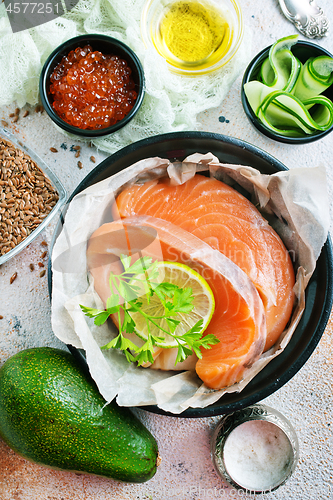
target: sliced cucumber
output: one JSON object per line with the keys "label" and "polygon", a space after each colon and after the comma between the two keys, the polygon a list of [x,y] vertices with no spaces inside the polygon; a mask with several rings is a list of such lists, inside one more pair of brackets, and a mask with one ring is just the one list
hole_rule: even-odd
{"label": "sliced cucumber", "polygon": [[283,38],[277,41],[270,49],[268,58],[263,63],[260,74],[262,82],[266,85],[270,86],[273,90],[282,90],[291,91],[300,72],[300,63],[292,53],[290,49],[293,45],[297,43],[298,35],[295,35]]}
{"label": "sliced cucumber", "polygon": [[318,95],[325,91],[333,82],[333,59],[327,56],[318,56],[320,57],[308,59],[303,66],[295,88],[295,95],[302,101]]}
{"label": "sliced cucumber", "polygon": [[279,39],[270,49],[268,58],[265,59],[260,68],[258,79],[244,84],[244,91],[250,106],[255,114],[264,125],[274,132],[290,137],[298,137],[324,131],[331,127],[333,123],[333,105],[331,100],[320,94],[333,84],[333,58],[326,56],[321,56],[314,58],[309,58],[304,65],[294,56],[290,49],[298,41],[298,34]]}
{"label": "sliced cucumber", "polygon": [[275,91],[267,95],[259,107],[257,115],[264,125],[278,133],[284,135],[291,137],[298,137],[300,133],[311,134],[325,130],[331,126],[333,122],[333,105],[331,101],[323,96],[318,96],[310,99],[302,103],[299,99],[292,95],[283,91]]}

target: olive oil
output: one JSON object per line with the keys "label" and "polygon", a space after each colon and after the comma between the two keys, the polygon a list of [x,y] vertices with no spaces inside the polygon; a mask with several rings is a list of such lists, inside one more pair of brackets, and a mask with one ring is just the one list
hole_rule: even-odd
{"label": "olive oil", "polygon": [[161,14],[154,38],[155,47],[159,52],[170,64],[179,68],[190,69],[190,68],[201,69],[210,66],[222,58],[230,47],[232,40],[232,29],[224,14],[212,4],[195,0],[178,0],[165,6]]}

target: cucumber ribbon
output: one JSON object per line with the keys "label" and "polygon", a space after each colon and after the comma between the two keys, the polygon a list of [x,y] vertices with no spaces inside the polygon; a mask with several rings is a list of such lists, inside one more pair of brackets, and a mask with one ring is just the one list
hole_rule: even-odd
{"label": "cucumber ribbon", "polygon": [[257,79],[244,84],[245,94],[252,109],[261,122],[267,127],[274,132],[287,137],[300,137],[318,132],[327,130],[333,123],[333,104],[331,100],[320,94],[328,88],[333,82],[333,57],[323,56],[309,58],[303,65],[291,52],[291,47],[298,42],[298,34],[279,39],[271,48],[268,56],[262,64]]}

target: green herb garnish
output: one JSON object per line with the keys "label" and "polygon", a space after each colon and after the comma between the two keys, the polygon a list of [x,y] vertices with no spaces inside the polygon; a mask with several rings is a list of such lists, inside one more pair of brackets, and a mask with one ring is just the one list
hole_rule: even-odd
{"label": "green herb garnish", "polygon": [[[176,363],[183,361],[194,352],[199,358],[203,357],[199,348],[209,349],[220,341],[212,334],[202,337],[203,332],[210,320],[214,309],[214,302],[209,304],[210,309],[206,317],[195,322],[191,328],[184,332],[182,328],[177,328],[181,323],[182,319],[191,314],[194,308],[194,296],[190,287],[182,288],[176,284],[167,281],[159,282],[159,273],[162,265],[173,265],[167,263],[153,262],[150,257],[144,257],[131,264],[131,256],[120,255],[124,269],[123,273],[116,275],[110,272],[109,283],[112,294],[107,301],[105,311],[79,305],[86,316],[93,318],[96,325],[101,325],[105,323],[110,315],[116,315],[119,331],[118,335],[101,349],[118,349],[124,352],[126,359],[130,362],[136,362],[140,365],[154,362],[154,347],[165,348],[178,347]],[[133,333],[144,340],[143,346],[139,346],[125,336]],[[210,291],[208,295],[212,293],[207,284],[200,278],[199,284]],[[195,272],[185,266],[175,264],[189,270],[190,277]]]}

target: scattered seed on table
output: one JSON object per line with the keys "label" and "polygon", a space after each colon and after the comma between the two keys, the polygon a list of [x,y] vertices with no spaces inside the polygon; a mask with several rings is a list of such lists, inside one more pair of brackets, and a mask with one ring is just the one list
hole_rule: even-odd
{"label": "scattered seed on table", "polygon": [[9,116],[11,118],[13,118],[15,115],[15,113],[10,113]]}
{"label": "scattered seed on table", "polygon": [[29,115],[29,110],[25,110],[24,115],[23,113],[23,117],[25,117]]}
{"label": "scattered seed on table", "polygon": [[41,271],[39,275],[41,277],[42,277],[46,274],[46,270],[45,269]]}
{"label": "scattered seed on table", "polygon": [[55,153],[59,151],[54,147],[50,147],[50,151]]}
{"label": "scattered seed on table", "polygon": [[80,150],[77,150],[75,154],[75,158],[81,157],[80,156]]}
{"label": "scattered seed on table", "polygon": [[17,277],[17,272],[16,272],[11,276],[10,280],[10,284],[12,284],[15,280]]}
{"label": "scattered seed on table", "polygon": [[45,267],[43,263],[42,262],[38,262],[38,266],[41,267]]}
{"label": "scattered seed on table", "polygon": [[1,120],[1,123],[3,127],[8,127],[8,122],[4,120]]}
{"label": "scattered seed on table", "polygon": [[1,316],[0,314],[0,320],[4,319],[3,318],[2,314]]}
{"label": "scattered seed on table", "polygon": [[41,256],[42,260],[43,259],[46,257],[47,253],[47,251],[44,251]]}
{"label": "scattered seed on table", "polygon": [[32,262],[29,266],[30,270],[33,271],[34,271],[35,267],[34,269],[34,265]]}
{"label": "scattered seed on table", "polygon": [[80,161],[78,161],[77,164],[78,168],[81,169],[83,168],[82,162]]}
{"label": "scattered seed on table", "polygon": [[18,121],[19,117],[19,115],[15,115],[15,116],[12,121],[14,123],[16,123]]}
{"label": "scattered seed on table", "polygon": [[81,148],[81,146],[80,145],[76,145],[75,147],[74,145],[72,149],[75,151],[79,151]]}
{"label": "scattered seed on table", "polygon": [[96,162],[96,158],[93,156],[90,157],[91,162],[95,163]]}
{"label": "scattered seed on table", "polygon": [[17,107],[15,110],[15,115],[19,115],[20,113],[20,108]]}
{"label": "scattered seed on table", "polygon": [[46,241],[44,239],[41,243],[42,246],[47,246],[48,245]]}

